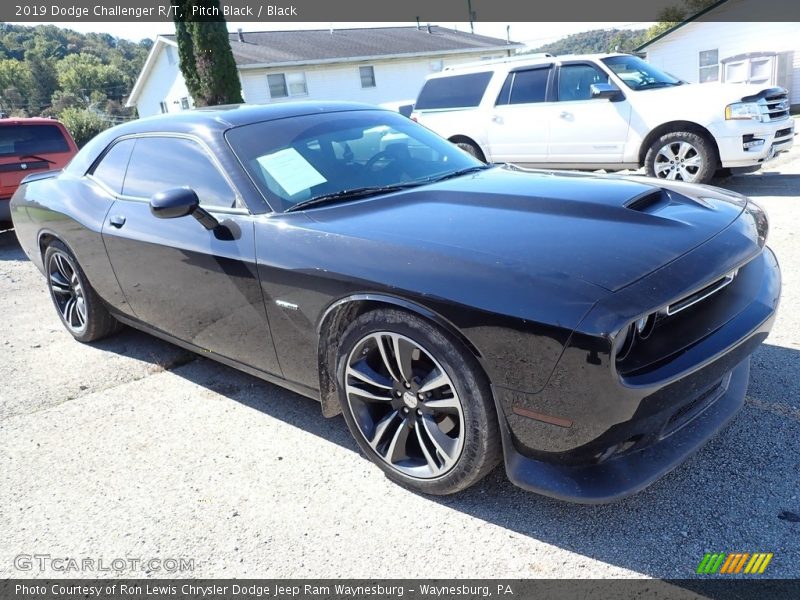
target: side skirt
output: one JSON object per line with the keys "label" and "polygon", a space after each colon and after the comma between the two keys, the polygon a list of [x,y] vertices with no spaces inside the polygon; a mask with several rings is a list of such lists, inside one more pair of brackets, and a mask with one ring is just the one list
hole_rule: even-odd
{"label": "side skirt", "polygon": [[281,377],[252,367],[243,363],[218,354],[175,337],[130,317],[113,310],[112,315],[122,323],[181,347],[202,356],[249,374],[270,383],[282,387],[311,399],[321,402],[319,390],[287,380]]}

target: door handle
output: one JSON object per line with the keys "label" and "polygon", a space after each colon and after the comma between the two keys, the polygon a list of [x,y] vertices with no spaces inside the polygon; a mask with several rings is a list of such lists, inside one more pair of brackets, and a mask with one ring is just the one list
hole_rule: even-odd
{"label": "door handle", "polygon": [[503,119],[501,116],[497,115],[493,115],[492,118],[492,122],[499,124],[501,124],[503,123]]}
{"label": "door handle", "polygon": [[119,229],[125,224],[126,220],[125,215],[114,215],[109,218],[109,224],[114,227]]}
{"label": "door handle", "polygon": [[562,111],[559,116],[563,119],[567,119],[572,117],[572,113],[566,111]]}

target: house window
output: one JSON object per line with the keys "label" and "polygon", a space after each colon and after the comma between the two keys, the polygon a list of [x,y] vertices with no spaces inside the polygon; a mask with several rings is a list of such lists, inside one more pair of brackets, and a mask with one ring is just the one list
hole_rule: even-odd
{"label": "house window", "polygon": [[164,114],[168,112],[168,106],[166,102],[167,101],[161,101],[159,104],[161,113]]}
{"label": "house window", "polygon": [[305,74],[302,72],[296,72],[287,74],[281,73],[267,75],[267,81],[271,98],[284,98],[292,96],[301,96],[308,95]]}
{"label": "house window", "polygon": [[181,109],[184,110],[188,110],[190,109],[190,105],[188,97],[183,97],[180,99]]}
{"label": "house window", "polygon": [[367,88],[376,87],[375,75],[373,66],[361,66],[359,70],[361,82],[361,88]]}
{"label": "house window", "polygon": [[172,45],[167,45],[165,50],[166,52],[167,60],[169,65],[175,65],[176,63],[175,49]]}
{"label": "house window", "polygon": [[717,81],[719,80],[719,69],[718,50],[714,48],[714,50],[699,51],[699,83]]}

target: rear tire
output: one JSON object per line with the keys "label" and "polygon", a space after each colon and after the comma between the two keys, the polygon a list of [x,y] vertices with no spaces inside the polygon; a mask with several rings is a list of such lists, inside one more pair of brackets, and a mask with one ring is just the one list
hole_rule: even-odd
{"label": "rear tire", "polygon": [[363,314],[352,322],[343,335],[340,343],[336,371],[339,400],[347,425],[362,451],[392,480],[416,492],[439,495],[456,493],[474,484],[494,469],[502,457],[500,433],[491,390],[477,362],[452,336],[413,314],[394,309],[382,309]]}
{"label": "rear tire", "polygon": [[73,254],[62,242],[55,240],[47,246],[44,256],[44,264],[50,295],[59,316],[67,331],[77,340],[83,342],[90,342],[99,340],[119,330],[120,324],[108,311],[100,298],[91,286]]}
{"label": "rear tire", "polygon": [[707,183],[713,176],[718,166],[718,160],[716,151],[711,142],[701,135],[684,131],[664,134],[654,141],[648,149],[645,159],[645,167],[649,176],[669,180],[685,181],[693,183]]}

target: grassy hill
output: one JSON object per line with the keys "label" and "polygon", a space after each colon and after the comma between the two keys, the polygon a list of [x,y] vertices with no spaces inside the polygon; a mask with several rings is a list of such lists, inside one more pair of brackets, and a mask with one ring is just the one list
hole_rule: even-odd
{"label": "grassy hill", "polygon": [[607,52],[631,52],[644,41],[645,29],[632,30],[610,29],[597,29],[569,35],[559,40],[528,51],[530,53],[549,53],[554,55],[602,53]]}

